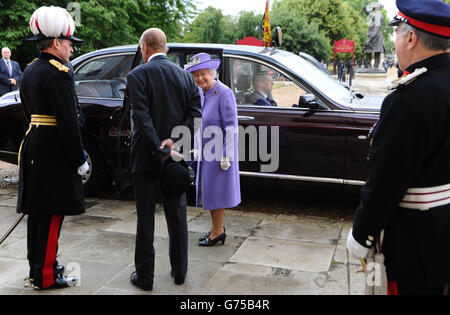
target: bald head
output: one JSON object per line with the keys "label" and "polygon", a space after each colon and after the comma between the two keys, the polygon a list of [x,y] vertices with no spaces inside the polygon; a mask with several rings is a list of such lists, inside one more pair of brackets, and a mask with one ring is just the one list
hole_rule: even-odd
{"label": "bald head", "polygon": [[167,45],[165,33],[161,30],[157,28],[151,28],[147,30],[141,35],[140,42],[141,48],[143,44],[145,44],[152,50],[156,53],[162,52],[163,53],[167,53]]}

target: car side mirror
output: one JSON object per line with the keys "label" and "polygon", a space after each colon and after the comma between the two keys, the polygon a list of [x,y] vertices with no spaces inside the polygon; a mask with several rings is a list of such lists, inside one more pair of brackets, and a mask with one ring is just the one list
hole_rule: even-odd
{"label": "car side mirror", "polygon": [[300,96],[298,104],[299,105],[294,107],[301,107],[313,109],[326,109],[326,107],[320,103],[314,95],[312,94],[307,93]]}

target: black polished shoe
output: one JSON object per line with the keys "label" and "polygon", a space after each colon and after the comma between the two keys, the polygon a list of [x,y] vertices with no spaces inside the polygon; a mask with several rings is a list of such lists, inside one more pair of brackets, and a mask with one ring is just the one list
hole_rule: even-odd
{"label": "black polished shoe", "polygon": [[76,277],[67,277],[63,275],[60,273],[58,273],[56,278],[54,284],[49,287],[49,289],[58,288],[74,287],[77,284],[78,280]]}
{"label": "black polished shoe", "polygon": [[209,237],[204,240],[199,242],[198,245],[199,246],[214,246],[216,243],[221,241],[223,246],[224,243],[226,238],[226,233],[224,232],[214,239],[210,239],[210,237]]}
{"label": "black polished shoe", "polygon": [[[209,238],[211,232],[209,232],[199,238],[198,240],[199,242],[202,241],[207,240],[205,239]],[[223,231],[225,234],[225,227],[223,227]]]}
{"label": "black polished shoe", "polygon": [[135,271],[131,273],[130,279],[131,283],[136,286],[144,290],[148,291],[153,289],[153,279],[151,280],[143,280],[138,278],[136,271]]}
{"label": "black polished shoe", "polygon": [[174,271],[172,269],[171,271],[171,277],[175,278],[174,279],[174,283],[177,285],[183,285],[185,281],[185,276],[176,276]]}
{"label": "black polished shoe", "polygon": [[57,273],[62,274],[64,273],[65,269],[66,268],[62,265],[57,265],[56,269]]}

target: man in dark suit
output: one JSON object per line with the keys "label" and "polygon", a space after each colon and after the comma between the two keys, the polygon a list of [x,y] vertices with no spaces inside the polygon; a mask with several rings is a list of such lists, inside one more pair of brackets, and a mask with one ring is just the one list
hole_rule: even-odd
{"label": "man in dark suit", "polygon": [[273,82],[272,75],[272,71],[260,71],[255,74],[254,80],[255,90],[248,98],[247,102],[251,104],[259,105],[264,106],[278,106],[272,95]]}
{"label": "man in dark suit", "polygon": [[[137,228],[135,258],[136,271],[132,273],[130,279],[133,284],[145,290],[151,290],[153,286],[155,252],[153,247],[154,233],[154,221],[155,205],[158,197],[161,170],[164,163],[173,157],[182,157],[175,149],[174,143],[176,139],[171,139],[171,134],[174,127],[182,125],[188,127],[193,138],[194,132],[194,118],[201,117],[201,105],[199,93],[192,76],[186,71],[174,64],[166,58],[167,48],[165,33],[159,29],[153,28],[145,31],[141,36],[140,43],[144,64],[137,67],[127,77],[129,98],[131,106],[132,133],[131,156],[131,168],[135,194],[137,211]],[[186,276],[187,266],[188,237],[186,211],[186,194],[171,196],[162,191],[161,195],[167,223],[170,242],[169,251],[171,266],[171,274],[175,279],[175,284],[183,284]]]}
{"label": "man in dark suit", "polygon": [[0,96],[7,93],[18,89],[18,84],[22,76],[22,72],[18,63],[10,59],[11,55],[11,50],[7,47],[3,47],[1,53],[2,51],[2,59],[0,62]]}

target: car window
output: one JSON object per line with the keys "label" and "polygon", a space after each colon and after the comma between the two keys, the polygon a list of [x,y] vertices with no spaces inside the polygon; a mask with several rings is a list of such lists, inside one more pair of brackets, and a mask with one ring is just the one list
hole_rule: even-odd
{"label": "car window", "polygon": [[126,77],[130,70],[133,59],[133,55],[116,55],[106,57],[98,58],[88,62],[77,69],[75,73],[75,86],[78,97],[114,98],[124,98],[126,87]]}
{"label": "car window", "polygon": [[237,104],[242,104],[260,106],[292,107],[294,104],[298,104],[299,96],[308,93],[288,78],[274,69],[257,62],[234,58],[230,58],[231,87],[235,94]]}

